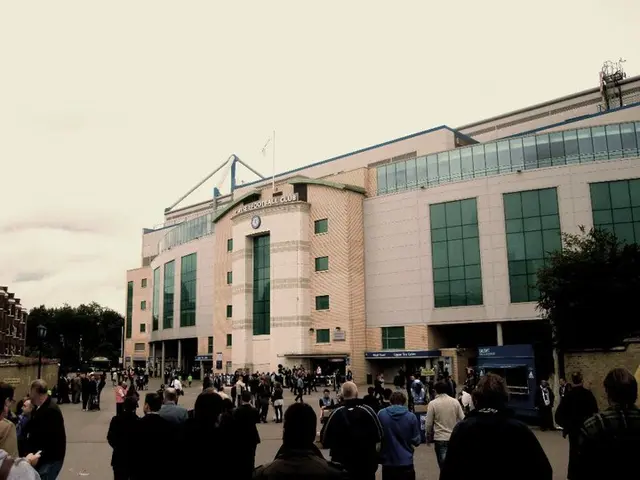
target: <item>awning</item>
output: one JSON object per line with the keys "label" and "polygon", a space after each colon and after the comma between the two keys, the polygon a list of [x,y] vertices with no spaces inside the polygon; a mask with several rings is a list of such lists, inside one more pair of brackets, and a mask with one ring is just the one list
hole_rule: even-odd
{"label": "awning", "polygon": [[401,351],[387,351],[365,352],[365,358],[371,360],[396,359],[404,359],[411,358],[416,359],[437,358],[441,356],[441,350],[411,351],[403,350]]}
{"label": "awning", "polygon": [[205,355],[199,355],[195,357],[195,361],[197,362],[202,361],[211,361],[213,360],[213,356],[212,354],[209,354]]}
{"label": "awning", "polygon": [[507,369],[522,368],[526,368],[529,366],[522,364],[510,364],[490,363],[478,362],[478,363],[477,367],[483,369]]}
{"label": "awning", "polygon": [[345,353],[301,353],[303,354],[295,353],[289,353],[282,356],[289,358],[295,358],[308,359],[319,358],[324,359],[328,358],[333,359],[338,359],[342,360],[347,358],[351,354]]}

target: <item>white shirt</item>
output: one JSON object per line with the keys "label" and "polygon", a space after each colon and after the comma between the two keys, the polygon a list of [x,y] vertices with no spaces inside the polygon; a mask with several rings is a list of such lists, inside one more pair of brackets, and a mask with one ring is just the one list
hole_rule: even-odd
{"label": "white shirt", "polygon": [[182,390],[182,385],[180,381],[181,380],[175,379],[174,382],[173,388],[175,388],[177,390]]}
{"label": "white shirt", "polygon": [[470,412],[471,411],[475,409],[475,408],[471,394],[463,390],[461,394],[461,401],[463,408],[468,408]]}

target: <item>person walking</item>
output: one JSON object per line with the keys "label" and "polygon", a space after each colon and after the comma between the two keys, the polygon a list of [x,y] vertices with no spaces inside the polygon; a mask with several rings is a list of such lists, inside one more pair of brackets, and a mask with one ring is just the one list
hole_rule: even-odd
{"label": "person walking", "polygon": [[444,381],[437,381],[434,387],[437,396],[428,404],[425,428],[428,437],[430,437],[429,433],[433,431],[433,435],[434,447],[438,464],[441,469],[447,453],[447,449],[452,432],[458,422],[464,420],[464,415],[462,407],[459,401],[450,396],[450,386]]}
{"label": "person walking", "polygon": [[598,407],[596,399],[592,392],[583,386],[583,379],[581,373],[574,373],[572,376],[572,387],[567,391],[561,400],[555,415],[556,422],[562,429],[564,438],[568,437],[569,445],[569,458],[567,479],[572,480],[576,477],[576,469],[579,451],[579,444],[580,432],[585,421],[598,412]]}
{"label": "person walking", "polygon": [[458,423],[451,434],[440,474],[440,480],[458,480],[470,477],[479,465],[486,465],[487,460],[495,458],[496,452],[500,452],[500,460],[488,465],[484,477],[494,480],[510,480],[515,477],[521,480],[552,480],[553,472],[548,459],[535,435],[527,425],[515,419],[507,407],[508,393],[504,379],[496,374],[489,373],[480,379],[474,392],[475,409],[462,421]]}
{"label": "person walking", "polygon": [[553,420],[553,410],[555,399],[554,394],[549,385],[547,380],[542,380],[536,394],[535,402],[535,406],[538,412],[541,431],[554,430],[555,428]]}
{"label": "person walking", "polygon": [[283,418],[284,394],[282,386],[280,383],[276,383],[273,391],[272,398],[272,402],[274,407],[275,415],[275,423],[283,423]]}
{"label": "person walking", "polygon": [[416,476],[414,465],[414,449],[421,444],[420,426],[417,417],[406,408],[407,397],[401,390],[392,393],[390,397],[391,406],[381,409],[378,415],[383,431],[383,435],[385,440],[381,450],[382,480],[415,480]]}
{"label": "person walking", "polygon": [[107,435],[107,441],[113,450],[111,464],[114,474],[114,480],[130,480],[133,475],[134,465],[136,454],[136,437],[139,419],[136,413],[138,405],[137,401],[132,397],[128,397],[121,404],[122,406],[121,411],[112,418],[109,427]]}

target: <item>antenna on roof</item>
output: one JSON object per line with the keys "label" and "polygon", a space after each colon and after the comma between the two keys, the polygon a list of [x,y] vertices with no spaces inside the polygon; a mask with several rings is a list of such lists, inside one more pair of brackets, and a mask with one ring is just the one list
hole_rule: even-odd
{"label": "antenna on roof", "polygon": [[[622,57],[617,62],[609,61],[604,62],[600,72],[600,92],[602,97],[603,103],[600,109],[608,110],[623,106],[622,91],[620,83],[625,79],[627,75],[624,71],[622,64],[626,62]],[[615,102],[617,96],[619,102]]]}

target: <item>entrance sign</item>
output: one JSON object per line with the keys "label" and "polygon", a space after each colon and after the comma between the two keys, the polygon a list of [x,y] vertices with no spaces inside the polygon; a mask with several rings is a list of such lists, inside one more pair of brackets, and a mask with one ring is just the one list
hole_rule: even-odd
{"label": "entrance sign", "polygon": [[250,211],[267,207],[280,205],[288,203],[297,202],[299,199],[298,192],[290,195],[277,197],[261,200],[242,206],[236,210],[236,214],[244,213]]}
{"label": "entrance sign", "polygon": [[440,357],[440,350],[433,350],[431,351],[391,351],[369,352],[365,352],[365,358],[370,359],[381,359],[404,358],[433,358]]}

